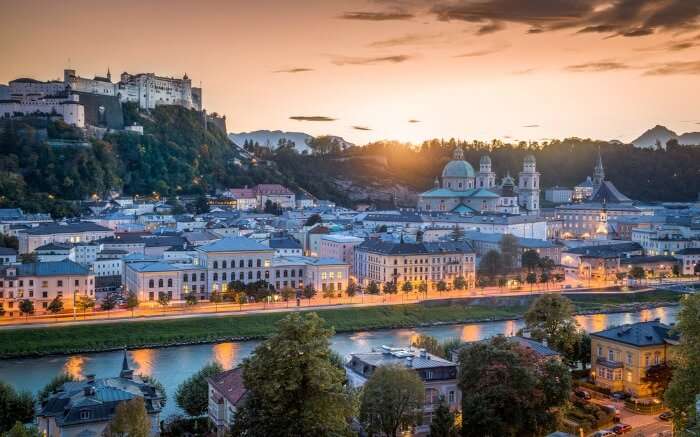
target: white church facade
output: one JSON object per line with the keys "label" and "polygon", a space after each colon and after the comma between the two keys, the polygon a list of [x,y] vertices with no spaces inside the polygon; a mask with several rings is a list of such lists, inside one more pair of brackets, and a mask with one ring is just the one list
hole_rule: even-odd
{"label": "white church facade", "polygon": [[494,213],[513,214],[539,214],[540,176],[536,169],[535,156],[529,155],[525,158],[522,170],[519,175],[517,187],[512,176],[506,175],[497,185],[495,172],[492,171],[490,156],[484,156],[480,159],[479,172],[475,172],[471,164],[465,160],[462,149],[458,147],[454,152],[453,159],[445,165],[440,179],[436,178],[434,188],[419,195],[418,210],[426,212],[450,212],[462,214]]}

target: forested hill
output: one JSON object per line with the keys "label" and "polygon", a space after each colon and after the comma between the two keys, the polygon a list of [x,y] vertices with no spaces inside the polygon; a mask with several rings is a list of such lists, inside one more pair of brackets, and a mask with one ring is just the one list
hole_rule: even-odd
{"label": "forested hill", "polygon": [[303,189],[322,199],[328,199],[347,206],[366,203],[378,206],[415,206],[417,193],[433,186],[433,182],[458,145],[464,148],[466,158],[478,172],[479,157],[489,153],[499,180],[508,172],[516,178],[526,154],[535,154],[543,186],[574,186],[591,174],[598,149],[602,152],[607,178],[613,181],[622,192],[635,199],[646,201],[688,201],[697,199],[700,188],[700,148],[679,146],[671,139],[666,150],[636,149],[632,146],[577,139],[530,145],[489,144],[434,140],[415,146],[393,142],[380,142],[344,150],[330,136],[316,138],[309,143],[312,154],[299,154],[291,144],[283,144],[275,150],[253,146],[247,153],[234,146],[223,132],[211,123],[205,130],[201,113],[174,106],[162,106],[146,113],[126,104],[124,121],[144,125],[145,135],[124,132],[106,135],[102,140],[84,140],[81,132],[60,122],[43,119],[0,120],[0,208],[19,207],[29,212],[48,211],[57,217],[78,214],[78,201],[115,191],[130,195],[149,195],[155,192],[163,196],[213,193],[216,189],[263,183],[281,183],[295,190]]}

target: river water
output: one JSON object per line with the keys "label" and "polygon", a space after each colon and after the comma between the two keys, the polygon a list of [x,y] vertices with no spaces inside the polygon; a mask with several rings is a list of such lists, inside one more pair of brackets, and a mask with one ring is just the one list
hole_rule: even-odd
{"label": "river water", "polygon": [[[163,384],[167,392],[167,404],[162,419],[180,412],[174,401],[174,392],[180,383],[208,362],[217,362],[227,369],[234,367],[251,354],[259,341],[246,341],[134,350],[128,352],[134,373],[153,376]],[[122,360],[122,351],[20,359],[0,360],[0,380],[9,383],[18,389],[36,393],[56,375],[65,372],[80,378],[87,374],[95,374],[98,378],[118,375]],[[449,325],[410,329],[397,329],[337,334],[332,339],[332,348],[342,356],[355,352],[366,352],[382,345],[409,346],[417,334],[427,334],[442,340],[458,338],[464,341],[476,341],[500,334],[512,335],[522,327],[522,321],[500,321],[480,323]],[[588,332],[596,332],[611,326],[659,318],[663,323],[674,323],[678,312],[677,307],[663,307],[634,313],[596,314],[576,317],[580,326]]]}

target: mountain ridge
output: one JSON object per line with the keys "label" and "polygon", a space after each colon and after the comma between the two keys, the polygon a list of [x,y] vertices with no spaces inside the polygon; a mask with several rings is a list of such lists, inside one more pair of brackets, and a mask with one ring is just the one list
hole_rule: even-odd
{"label": "mountain ridge", "polygon": [[661,145],[662,148],[665,148],[668,141],[672,139],[677,140],[680,145],[700,145],[700,132],[687,132],[680,135],[674,131],[662,125],[656,125],[656,126],[648,130],[631,142],[635,147],[642,148],[651,148],[656,147],[657,143]]}

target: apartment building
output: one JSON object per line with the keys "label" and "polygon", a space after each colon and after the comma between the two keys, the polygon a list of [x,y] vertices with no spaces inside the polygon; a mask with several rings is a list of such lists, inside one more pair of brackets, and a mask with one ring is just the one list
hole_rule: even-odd
{"label": "apartment building", "polygon": [[105,238],[114,236],[114,230],[91,222],[59,222],[55,223],[47,223],[32,227],[17,233],[20,254],[31,253],[38,247],[51,243],[80,243],[89,242]]}

